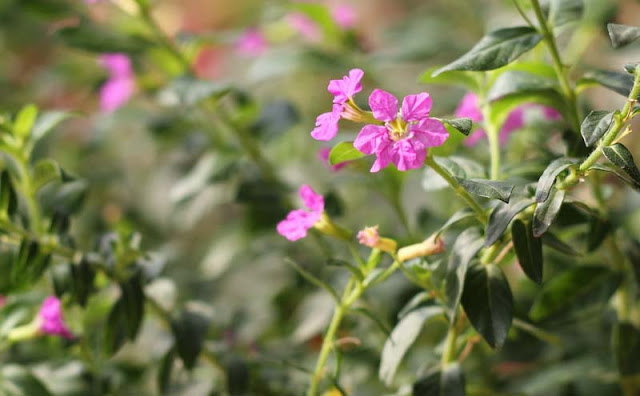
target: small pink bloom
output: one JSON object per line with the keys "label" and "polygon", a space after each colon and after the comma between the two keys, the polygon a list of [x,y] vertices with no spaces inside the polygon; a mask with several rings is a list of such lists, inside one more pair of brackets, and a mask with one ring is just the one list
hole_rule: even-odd
{"label": "small pink bloom", "polygon": [[357,17],[356,10],[352,6],[345,4],[337,4],[330,7],[330,12],[333,19],[338,26],[343,29],[347,29],[351,28],[355,25]]}
{"label": "small pink bloom", "polygon": [[524,112],[525,106],[519,106],[510,112],[505,120],[499,133],[499,141],[500,145],[504,145],[507,143],[509,135],[516,130],[521,129],[524,125]]}
{"label": "small pink bloom", "polygon": [[319,28],[317,24],[307,16],[305,14],[298,12],[294,12],[286,15],[286,20],[289,25],[309,41],[318,41],[321,37],[321,33]]}
{"label": "small pink bloom", "polygon": [[366,227],[362,230],[358,232],[357,236],[359,243],[372,248],[377,246],[380,240],[378,230],[378,226],[374,226],[372,227]]}
{"label": "small pink bloom", "polygon": [[542,109],[543,115],[547,120],[558,120],[562,118],[562,115],[555,109],[544,105]]}
{"label": "small pink bloom", "polygon": [[120,53],[112,53],[110,54],[104,54],[100,56],[99,61],[102,67],[108,71],[109,77],[100,89],[99,98],[100,96],[100,108],[105,112],[112,112],[126,103],[134,93],[135,89],[135,75],[128,56]]}
{"label": "small pink bloom", "polygon": [[302,185],[299,190],[299,195],[305,205],[309,210],[296,209],[289,212],[286,218],[278,223],[277,228],[278,233],[291,241],[295,241],[299,239],[304,238],[307,234],[308,229],[312,228],[321,218],[324,210],[324,199],[322,195],[315,193],[311,187],[307,185]]}
{"label": "small pink bloom", "polygon": [[483,120],[483,116],[478,103],[478,98],[476,94],[472,92],[468,92],[462,99],[458,105],[454,113],[456,117],[466,117],[470,118],[474,122],[479,122]]}
{"label": "small pink bloom", "polygon": [[2,295],[0,295],[0,308],[3,307],[6,303],[6,297]]}
{"label": "small pink bloom", "polygon": [[402,111],[398,112],[398,101],[392,94],[376,88],[369,97],[369,104],[376,119],[384,122],[384,126],[380,125],[367,125],[363,127],[354,142],[354,147],[366,154],[376,154],[376,159],[370,171],[377,172],[393,162],[400,171],[419,168],[423,165],[428,147],[440,146],[448,137],[448,133],[440,121],[428,117],[432,104],[429,94],[423,93],[416,95],[409,95],[404,98],[402,105]]}
{"label": "small pink bloom", "polygon": [[262,33],[257,28],[248,28],[240,35],[235,44],[236,51],[243,56],[256,57],[262,54],[268,47],[267,41]]}
{"label": "small pink bloom", "polygon": [[65,338],[70,339],[74,337],[64,323],[62,316],[61,304],[59,299],[53,296],[48,296],[43,302],[39,311],[38,315],[40,322],[40,331],[46,334],[53,335],[59,335]]}
{"label": "small pink bloom", "polygon": [[338,124],[346,102],[353,98],[354,95],[362,90],[361,79],[365,73],[360,69],[351,69],[348,75],[339,80],[331,80],[327,88],[330,93],[334,95],[332,111],[320,114],[316,119],[316,127],[312,130],[311,135],[315,140],[327,141],[333,139],[336,135],[338,131]]}
{"label": "small pink bloom", "polygon": [[326,147],[319,149],[317,154],[319,159],[332,171],[338,171],[347,165],[350,161],[346,161],[338,163],[332,166],[329,162],[329,157],[331,150],[330,148]]}

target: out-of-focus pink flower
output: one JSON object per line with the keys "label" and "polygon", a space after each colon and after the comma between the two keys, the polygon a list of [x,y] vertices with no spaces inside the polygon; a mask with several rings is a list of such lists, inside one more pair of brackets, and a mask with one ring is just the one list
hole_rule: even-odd
{"label": "out-of-focus pink flower", "polygon": [[338,26],[343,29],[350,29],[355,25],[357,18],[356,10],[350,5],[344,4],[335,4],[330,7],[330,13],[333,19]]}
{"label": "out-of-focus pink flower", "polygon": [[285,18],[288,24],[305,38],[310,41],[318,41],[321,37],[321,32],[317,24],[307,16],[305,14],[298,12],[293,12],[288,14],[287,14]]}
{"label": "out-of-focus pink flower", "polygon": [[428,117],[432,105],[432,101],[428,93],[422,93],[415,95],[409,95],[404,98],[400,112],[398,112],[398,100],[391,94],[380,89],[374,89],[369,98],[369,104],[376,120],[383,121],[385,125],[367,125],[361,129],[354,142],[354,147],[366,154],[376,154],[376,159],[370,171],[377,172],[393,162],[400,171],[419,168],[423,165],[428,147],[440,146],[450,136],[440,121]]}
{"label": "out-of-focus pink flower", "polygon": [[345,108],[345,103],[354,97],[354,95],[362,90],[361,79],[365,73],[360,69],[352,69],[348,75],[338,80],[331,80],[328,85],[328,91],[334,95],[332,111],[320,114],[316,119],[316,127],[312,130],[311,135],[315,140],[327,141],[333,139],[336,135],[338,131],[338,123]]}
{"label": "out-of-focus pink flower", "polygon": [[[501,145],[506,145],[509,135],[513,132],[524,127],[525,109],[533,107],[541,106],[543,115],[548,120],[558,120],[563,116],[555,109],[550,107],[533,104],[525,104],[516,108],[510,112],[505,120],[499,133],[499,141]],[[475,123],[483,121],[483,116],[478,102],[478,98],[476,94],[469,92],[464,96],[456,109],[454,114],[458,117],[468,117]],[[478,128],[465,140],[464,144],[471,147],[487,135],[484,129]]]}
{"label": "out-of-focus pink flower", "polygon": [[326,147],[319,149],[317,154],[319,159],[327,166],[330,170],[335,172],[338,171],[347,165],[350,161],[346,161],[338,163],[334,165],[329,164],[329,157],[331,150],[330,148]]}
{"label": "out-of-focus pink flower", "polygon": [[235,44],[236,51],[242,55],[252,57],[257,57],[267,50],[268,46],[267,40],[261,32],[255,28],[248,28],[239,36]]}
{"label": "out-of-focus pink flower", "polygon": [[39,311],[38,316],[40,323],[40,331],[46,334],[53,335],[58,335],[68,339],[74,338],[72,334],[65,324],[63,320],[60,300],[53,296],[48,296],[43,302]]}
{"label": "out-of-focus pink flower", "polygon": [[362,230],[358,232],[357,236],[359,243],[369,247],[375,247],[379,243],[380,239],[378,230],[378,226],[374,226],[370,227],[366,227]]}
{"label": "out-of-focus pink flower", "polygon": [[303,238],[307,235],[307,231],[315,225],[322,217],[324,209],[324,199],[322,195],[316,194],[309,185],[302,185],[299,190],[299,195],[305,205],[309,210],[298,209],[290,211],[285,219],[279,222],[276,228],[279,234],[291,241],[295,241],[299,239]]}
{"label": "out-of-focus pink flower", "polygon": [[6,303],[6,297],[2,295],[0,295],[0,308],[3,307]]}
{"label": "out-of-focus pink flower", "polygon": [[135,77],[130,59],[127,55],[119,53],[101,54],[99,61],[102,67],[108,71],[109,77],[100,89],[100,108],[105,112],[112,112],[127,102],[132,95],[135,89]]}

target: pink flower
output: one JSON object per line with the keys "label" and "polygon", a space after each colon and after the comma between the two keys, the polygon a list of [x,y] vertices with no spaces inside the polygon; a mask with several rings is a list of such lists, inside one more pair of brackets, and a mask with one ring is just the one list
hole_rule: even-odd
{"label": "pink flower", "polygon": [[240,36],[237,40],[235,44],[236,51],[240,54],[246,56],[252,57],[256,57],[262,54],[268,47],[267,42],[264,36],[258,29],[254,28],[248,28]]}
{"label": "pink flower", "polygon": [[[499,133],[499,141],[501,145],[506,144],[509,136],[513,132],[524,127],[524,120],[525,110],[531,107],[540,105],[526,104],[518,107],[511,111],[504,122]],[[456,109],[454,114],[458,117],[468,117],[475,123],[483,121],[483,116],[478,102],[478,98],[476,94],[469,92],[464,96]],[[465,145],[470,146],[474,145],[487,135],[484,129],[479,128],[470,135],[464,142]],[[548,120],[557,120],[561,118],[561,114],[556,110],[550,107],[544,106],[540,106],[544,117]]]}
{"label": "pink flower", "polygon": [[48,296],[43,302],[39,311],[38,315],[40,322],[40,331],[46,334],[53,335],[59,335],[65,338],[70,339],[74,337],[64,323],[62,316],[61,304],[59,299],[53,296]]}
{"label": "pink flower", "polygon": [[354,95],[362,90],[361,79],[365,73],[360,69],[352,69],[348,75],[339,80],[331,80],[328,85],[328,91],[334,95],[332,111],[321,114],[316,118],[316,127],[312,130],[311,135],[315,140],[327,141],[333,139],[336,135],[338,131],[338,123],[342,116],[342,113],[345,108],[345,103],[353,98]]}
{"label": "pink flower", "polygon": [[378,230],[378,226],[371,227],[366,227],[362,230],[358,232],[357,236],[359,243],[369,247],[376,247],[380,240],[380,238]]}
{"label": "pink flower", "polygon": [[112,112],[127,102],[132,95],[135,89],[135,78],[129,57],[120,53],[102,54],[99,59],[101,66],[108,71],[109,77],[100,89],[100,108],[105,112]]}
{"label": "pink flower", "polygon": [[298,12],[294,12],[286,15],[286,20],[289,25],[309,41],[318,41],[321,37],[321,32],[316,23],[303,13]]}
{"label": "pink flower", "polygon": [[346,30],[354,26],[357,18],[356,14],[356,10],[351,6],[346,4],[337,4],[330,7],[330,12],[333,19],[336,24],[341,28]]}
{"label": "pink flower", "polygon": [[338,171],[347,165],[350,161],[346,161],[338,163],[332,166],[329,162],[329,157],[331,150],[330,148],[326,147],[319,149],[317,155],[320,160],[332,171]]}
{"label": "pink flower", "polygon": [[370,171],[377,172],[391,163],[395,164],[398,170],[404,171],[421,167],[426,157],[427,148],[441,145],[448,137],[448,133],[440,121],[428,117],[432,104],[429,94],[425,93],[414,95],[409,95],[404,98],[400,112],[398,112],[398,100],[388,92],[376,88],[369,97],[369,104],[376,119],[382,121],[385,125],[367,125],[361,129],[354,142],[354,147],[366,154],[376,154],[377,158]]}
{"label": "pink flower", "polygon": [[0,308],[2,308],[6,303],[6,297],[2,295],[0,295]]}
{"label": "pink flower", "polygon": [[324,210],[324,199],[322,195],[316,194],[309,185],[302,185],[299,190],[299,195],[305,205],[309,210],[296,209],[289,212],[286,218],[278,223],[277,228],[278,233],[291,241],[295,241],[299,239],[304,238],[307,234],[308,229],[312,228],[321,218]]}

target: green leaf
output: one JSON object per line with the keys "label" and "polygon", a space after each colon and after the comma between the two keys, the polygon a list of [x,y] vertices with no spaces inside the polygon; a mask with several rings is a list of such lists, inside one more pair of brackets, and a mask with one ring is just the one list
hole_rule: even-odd
{"label": "green leaf", "polygon": [[441,371],[438,367],[428,372],[427,375],[421,378],[413,384],[412,392],[411,396],[465,396],[465,382],[463,373],[458,362],[448,363]]}
{"label": "green leaf", "polygon": [[493,210],[490,215],[485,234],[486,238],[484,243],[484,247],[488,247],[495,243],[502,235],[507,228],[512,219],[519,213],[535,203],[533,199],[526,198],[516,201],[512,200],[507,204],[501,202]]}
{"label": "green leaf", "polygon": [[59,180],[62,178],[62,172],[58,163],[53,160],[49,159],[44,159],[35,164],[33,171],[33,186],[34,190],[38,190],[46,184],[52,181]]}
{"label": "green leaf", "polygon": [[466,273],[470,263],[480,250],[483,242],[480,234],[476,228],[469,228],[461,233],[456,240],[453,246],[451,255],[448,262],[446,276],[446,286],[445,290],[447,298],[447,308],[449,317],[452,321],[455,317],[465,285]]}
{"label": "green leaf", "polygon": [[329,163],[334,166],[343,162],[354,160],[365,156],[365,154],[356,149],[353,145],[353,142],[340,142],[331,149],[329,156]]}
{"label": "green leaf", "polygon": [[454,156],[449,157],[433,157],[436,163],[445,169],[448,173],[457,178],[463,179],[480,178],[486,178],[486,172],[483,165],[473,160],[467,158]]}
{"label": "green leaf", "polygon": [[436,118],[445,124],[445,126],[450,126],[454,129],[466,136],[468,136],[471,131],[473,124],[471,118],[466,118],[444,119]]}
{"label": "green leaf", "polygon": [[17,198],[16,194],[11,177],[7,170],[3,170],[0,174],[0,211],[3,215],[12,216],[15,212],[17,208]]}
{"label": "green leaf", "polygon": [[604,70],[593,70],[586,73],[578,80],[576,88],[578,93],[587,88],[594,85],[601,85],[625,97],[629,95],[634,82],[634,78],[631,74]]}
{"label": "green leaf", "polygon": [[568,255],[575,257],[582,255],[572,247],[561,240],[551,232],[546,232],[541,237],[543,244],[547,245],[555,250]]}
{"label": "green leaf", "polygon": [[461,209],[456,212],[440,227],[436,233],[435,238],[438,238],[446,230],[455,224],[466,219],[475,218],[476,214],[472,209],[466,207]]}
{"label": "green leaf", "polygon": [[182,76],[171,81],[158,95],[159,101],[166,105],[174,106],[179,105],[190,107],[195,105],[205,100],[214,98],[215,99],[220,98],[231,91],[231,87],[228,83],[198,79],[191,77]]}
{"label": "green leaf", "polygon": [[534,103],[544,105],[555,109],[564,114],[568,113],[563,98],[556,89],[543,89],[537,90],[519,91],[503,96],[491,103],[489,118],[494,125],[503,125],[509,114],[517,107],[524,104]]}
{"label": "green leaf", "polygon": [[48,112],[41,113],[36,120],[33,126],[31,134],[33,140],[38,141],[44,137],[60,123],[65,120],[76,115],[70,112],[64,111],[46,111]]}
{"label": "green leaf", "polygon": [[543,267],[542,240],[534,236],[531,225],[520,220],[516,219],[513,223],[511,228],[513,244],[520,266],[528,277],[536,283],[541,284],[543,277]]}
{"label": "green leaf", "polygon": [[479,179],[463,179],[457,178],[457,180],[465,190],[475,195],[491,199],[497,199],[508,203],[515,185],[502,181]]}
{"label": "green leaf", "polygon": [[587,237],[587,251],[590,252],[594,251],[603,243],[606,238],[613,230],[613,225],[609,221],[598,216],[591,216],[589,223],[589,231]]}
{"label": "green leaf", "polygon": [[200,313],[187,309],[181,312],[178,318],[172,320],[171,325],[175,340],[175,348],[185,367],[190,370],[194,367],[197,359],[202,349],[206,334],[209,328],[210,320]]}
{"label": "green leaf", "polygon": [[610,39],[613,47],[618,48],[625,46],[639,39],[640,37],[640,28],[636,27],[619,24],[609,23],[607,27]]}
{"label": "green leaf", "polygon": [[25,238],[21,243],[17,255],[11,268],[10,276],[12,289],[23,289],[31,286],[40,279],[50,262],[50,255],[41,251],[39,242]]}
{"label": "green leaf", "polygon": [[592,111],[584,120],[581,126],[581,134],[587,147],[591,146],[595,143],[608,131],[613,120],[614,112],[600,111]]}
{"label": "green leaf", "polygon": [[427,291],[423,291],[418,293],[406,304],[403,307],[398,313],[397,318],[401,319],[409,313],[423,304],[433,299]]}
{"label": "green leaf", "polygon": [[555,183],[557,176],[562,172],[577,162],[575,159],[567,158],[558,158],[549,164],[548,166],[540,177],[537,184],[535,198],[538,203],[545,202],[549,196],[551,189]]}
{"label": "green leaf", "polygon": [[530,311],[530,317],[535,321],[541,320],[575,305],[585,306],[589,300],[607,301],[618,285],[618,277],[607,268],[596,266],[578,266],[556,275],[547,282],[535,300]]}
{"label": "green leaf", "polygon": [[84,307],[86,304],[93,287],[96,272],[87,259],[83,257],[79,263],[71,265],[72,288],[74,297],[78,304]]}
{"label": "green leaf", "polygon": [[510,70],[502,73],[498,76],[487,94],[487,100],[493,102],[509,95],[526,92],[546,92],[549,90],[555,90],[557,84],[553,78],[545,77],[527,72],[514,70]]}
{"label": "green leaf", "polygon": [[139,36],[120,34],[102,27],[94,22],[84,19],[78,25],[62,28],[55,33],[68,46],[95,53],[110,53],[114,52],[133,53],[138,53],[152,46],[154,44],[146,39]]}
{"label": "green leaf", "polygon": [[462,305],[472,325],[483,337],[492,348],[500,347],[504,343],[513,318],[513,299],[509,285],[501,269],[492,263],[488,265],[472,265],[468,270],[465,281],[466,285],[462,297]]}
{"label": "green leaf", "polygon": [[619,171],[619,169],[610,164],[602,163],[594,163],[588,170],[594,170],[607,172],[613,174],[633,188],[640,191],[640,184],[631,179],[624,174]]}
{"label": "green leaf", "polygon": [[624,377],[640,374],[640,361],[637,356],[640,356],[640,332],[632,323],[624,322],[620,322],[615,325],[612,335],[612,342],[618,368],[620,375]]}
{"label": "green leaf", "polygon": [[419,77],[418,82],[426,84],[433,84],[454,85],[461,86],[470,91],[477,92],[479,89],[478,77],[472,72],[460,71],[453,70],[451,71],[441,72],[434,76],[433,73],[442,67],[433,67],[428,69]]}
{"label": "green leaf", "polygon": [[163,357],[160,362],[158,370],[157,379],[159,394],[164,395],[168,392],[171,382],[171,374],[173,369],[174,361],[176,353],[174,347],[171,347]]}
{"label": "green leaf", "polygon": [[640,171],[636,166],[632,155],[624,145],[620,143],[617,143],[611,146],[602,147],[602,151],[606,158],[614,164],[622,169],[626,174],[630,176],[633,181],[640,184]]}
{"label": "green leaf", "polygon": [[37,106],[30,104],[21,109],[18,113],[14,122],[13,127],[13,131],[16,137],[23,139],[27,138],[29,135],[36,119],[38,112]]}
{"label": "green leaf", "polygon": [[497,69],[510,63],[526,52],[535,47],[542,37],[534,28],[521,26],[501,29],[490,32],[477,43],[471,50],[455,61],[435,71],[433,75],[436,76],[444,72],[454,70],[462,70],[483,71]]}
{"label": "green leaf", "polygon": [[316,277],[294,261],[288,258],[284,260],[294,267],[294,268],[301,276],[314,285],[324,289],[333,297],[336,303],[340,304],[340,299],[338,295],[334,289],[329,285]]}
{"label": "green leaf", "polygon": [[133,341],[137,335],[144,316],[144,307],[145,299],[142,282],[142,276],[139,271],[137,274],[131,277],[128,281],[120,283],[121,293],[120,301],[121,299],[123,306],[121,313],[122,324],[124,327],[125,333],[128,338]]}
{"label": "green leaf", "polygon": [[551,0],[550,4],[548,20],[553,27],[559,27],[565,24],[573,22],[579,22],[584,12],[584,5],[583,0]]}
{"label": "green leaf", "polygon": [[552,188],[549,198],[544,202],[537,205],[534,213],[532,226],[534,238],[538,238],[546,232],[553,222],[560,211],[565,195],[565,191]]}

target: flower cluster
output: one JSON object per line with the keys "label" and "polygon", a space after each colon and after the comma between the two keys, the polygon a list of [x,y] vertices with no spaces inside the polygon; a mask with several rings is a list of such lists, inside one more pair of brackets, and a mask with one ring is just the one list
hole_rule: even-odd
{"label": "flower cluster", "polygon": [[361,130],[354,142],[354,147],[366,155],[376,154],[376,159],[370,172],[377,172],[392,163],[396,165],[398,170],[404,171],[421,167],[424,162],[428,148],[441,145],[449,136],[441,121],[428,117],[433,103],[428,92],[404,97],[400,110],[398,107],[398,101],[392,94],[377,88],[369,95],[369,105],[372,112],[365,112],[358,107],[353,100],[353,96],[362,90],[361,80],[364,74],[361,69],[354,69],[340,80],[331,80],[327,90],[334,95],[332,111],[319,115],[316,120],[316,128],[310,133],[315,139],[324,141],[333,139],[338,131],[338,123],[341,118],[368,123]]}
{"label": "flower cluster", "polygon": [[[508,138],[511,133],[523,127],[525,123],[525,113],[526,109],[540,105],[526,104],[518,107],[509,113],[499,133],[499,141],[501,145],[506,144]],[[481,111],[478,98],[476,94],[469,92],[462,99],[455,111],[456,117],[468,117],[475,123],[482,122],[484,118]],[[482,129],[476,129],[465,141],[465,145],[470,146],[474,145],[483,138],[486,137],[486,132]],[[550,107],[544,106],[540,106],[544,117],[548,120],[557,120],[561,118],[560,112]]]}
{"label": "flower cluster", "polygon": [[135,76],[131,64],[131,60],[127,55],[119,53],[102,54],[99,59],[101,66],[107,70],[109,74],[108,80],[104,83],[100,89],[100,108],[105,112],[112,112],[127,102],[132,95],[135,89]]}
{"label": "flower cluster", "polygon": [[324,207],[324,200],[323,196],[318,194],[308,185],[302,185],[299,190],[299,195],[305,205],[309,210],[296,209],[289,212],[286,218],[278,223],[277,228],[278,233],[291,241],[295,241],[299,239],[303,238],[307,235],[307,231],[320,221],[323,215]]}

